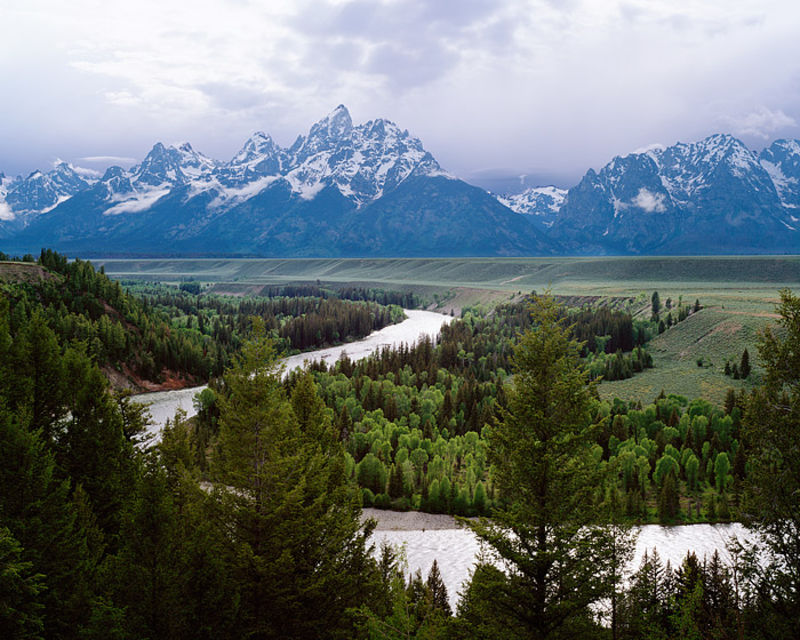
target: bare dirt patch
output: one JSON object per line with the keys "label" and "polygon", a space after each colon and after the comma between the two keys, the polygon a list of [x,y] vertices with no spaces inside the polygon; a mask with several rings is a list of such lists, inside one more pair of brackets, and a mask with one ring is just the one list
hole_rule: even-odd
{"label": "bare dirt patch", "polygon": [[781,316],[775,313],[762,312],[758,312],[736,311],[718,308],[712,308],[708,310],[718,313],[728,315],[737,315],[754,317],[767,318],[779,319]]}
{"label": "bare dirt patch", "polygon": [[131,370],[127,365],[123,365],[121,371],[107,365],[101,369],[114,390],[128,390],[138,393],[177,390],[197,386],[198,382],[194,378],[182,376],[176,372],[165,369],[162,373],[164,379],[161,383],[144,379]]}
{"label": "bare dirt patch", "polygon": [[42,267],[34,263],[12,262],[0,262],[0,281],[16,283],[36,283],[51,279],[57,279],[57,276],[51,273]]}
{"label": "bare dirt patch", "polygon": [[732,336],[739,332],[743,327],[742,325],[734,322],[727,322],[716,326],[701,338],[701,340],[707,337],[721,333],[727,336]]}

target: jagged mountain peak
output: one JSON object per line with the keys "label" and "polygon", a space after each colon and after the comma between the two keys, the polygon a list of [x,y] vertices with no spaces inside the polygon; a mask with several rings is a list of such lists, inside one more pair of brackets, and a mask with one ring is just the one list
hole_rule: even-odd
{"label": "jagged mountain peak", "polygon": [[186,181],[186,177],[181,169],[180,154],[173,146],[172,152],[161,142],[157,142],[141,163],[131,168],[132,181],[146,185],[155,186],[167,183],[176,184],[181,184]]}
{"label": "jagged mountain peak", "polygon": [[307,153],[312,153],[336,144],[336,142],[349,136],[353,129],[353,125],[351,116],[345,105],[339,105],[330,113],[311,127],[309,133],[304,142],[304,146],[307,150]]}
{"label": "jagged mountain peak", "polygon": [[105,182],[113,178],[124,176],[126,172],[123,168],[117,165],[112,166],[108,167],[103,175],[100,179],[101,182]]}
{"label": "jagged mountain peak", "polygon": [[241,148],[228,164],[233,167],[247,165],[257,165],[266,159],[270,159],[285,154],[285,151],[276,144],[270,135],[261,131],[257,131],[247,139]]}
{"label": "jagged mountain peak", "polygon": [[729,134],[715,133],[695,142],[687,143],[677,143],[661,152],[662,157],[669,155],[681,155],[696,163],[704,162],[714,165],[726,160],[755,159],[755,154],[739,139]]}
{"label": "jagged mountain peak", "polygon": [[796,139],[777,139],[768,148],[776,148],[784,150],[785,152],[800,156],[800,140]]}
{"label": "jagged mountain peak", "polygon": [[132,182],[143,185],[156,186],[166,184],[184,184],[192,178],[197,178],[214,170],[218,163],[193,148],[190,143],[186,142],[166,146],[161,142],[157,142],[141,163],[131,168],[131,176]]}
{"label": "jagged mountain peak", "polygon": [[90,186],[95,180],[88,180],[76,171],[75,167],[70,163],[56,159],[51,170],[47,172],[36,169],[25,178],[19,177],[6,182],[5,203],[10,212],[6,212],[6,219],[12,219],[18,212],[23,214],[45,212],[50,210],[76,193]]}

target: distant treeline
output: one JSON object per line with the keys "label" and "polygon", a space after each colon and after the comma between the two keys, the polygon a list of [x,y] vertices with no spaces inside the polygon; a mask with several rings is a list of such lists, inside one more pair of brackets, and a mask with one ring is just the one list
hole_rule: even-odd
{"label": "distant treeline", "polygon": [[300,284],[296,285],[273,285],[265,287],[261,290],[260,295],[268,297],[303,297],[338,298],[347,300],[376,302],[383,305],[396,305],[405,308],[416,308],[420,306],[420,298],[412,292],[404,292],[374,288],[344,286],[332,288],[309,284]]}
{"label": "distant treeline", "polygon": [[229,353],[235,352],[250,329],[253,317],[262,318],[265,327],[276,339],[280,350],[287,352],[321,348],[364,337],[374,331],[401,320],[404,316],[402,308],[396,305],[387,306],[371,301],[355,301],[333,297],[233,297],[192,293],[183,288],[177,289],[163,285],[129,283],[128,288],[169,318],[176,326],[213,337],[214,341]]}

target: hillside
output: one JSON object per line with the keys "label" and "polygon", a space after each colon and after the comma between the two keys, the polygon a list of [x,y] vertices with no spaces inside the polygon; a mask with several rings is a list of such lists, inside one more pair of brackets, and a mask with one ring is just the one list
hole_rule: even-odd
{"label": "hillside", "polygon": [[63,256],[48,250],[42,252],[38,263],[20,262],[0,262],[0,295],[10,311],[8,319],[11,336],[25,337],[27,327],[38,326],[39,337],[19,341],[21,351],[11,356],[24,360],[26,351],[36,340],[57,341],[59,351],[74,349],[86,355],[100,367],[113,386],[119,389],[152,390],[179,388],[196,384],[212,371],[220,371],[223,363],[212,341],[171,327],[165,318],[155,313],[88,262],[77,260],[70,262]]}

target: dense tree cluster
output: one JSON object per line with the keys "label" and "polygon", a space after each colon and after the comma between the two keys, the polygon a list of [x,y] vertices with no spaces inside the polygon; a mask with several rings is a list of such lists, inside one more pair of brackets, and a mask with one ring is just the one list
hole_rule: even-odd
{"label": "dense tree cluster", "polygon": [[372,526],[360,524],[360,490],[347,480],[346,455],[310,376],[296,380],[291,396],[283,388],[271,343],[261,337],[247,343],[220,383],[215,403],[219,429],[209,452],[210,463],[202,486],[194,455],[194,427],[178,416],[163,432],[159,446],[147,451],[140,442],[145,422],[141,407],[109,392],[107,380],[80,343],[64,344],[36,312],[12,333],[8,299],[0,298],[0,631],[4,638],[355,638],[365,624],[358,611],[376,601],[392,601],[367,544]]}
{"label": "dense tree cluster", "polygon": [[16,282],[3,285],[2,295],[11,307],[10,330],[13,336],[36,315],[65,343],[81,343],[87,354],[102,367],[108,367],[146,380],[159,381],[171,372],[180,372],[185,376],[204,379],[214,372],[221,372],[224,365],[224,354],[212,338],[176,328],[146,303],[123,290],[119,283],[108,279],[101,270],[97,272],[91,263],[79,260],[68,261],[66,257],[49,250],[43,250],[38,262],[46,271],[46,276],[35,282]]}
{"label": "dense tree cluster", "polygon": [[341,286],[334,288],[327,286],[304,284],[279,286],[273,285],[265,286],[258,295],[266,297],[286,297],[293,298],[297,297],[334,298],[355,301],[366,301],[375,302],[384,306],[395,305],[404,308],[415,308],[420,306],[420,298],[412,292],[403,292],[378,288],[372,288],[348,286]]}
{"label": "dense tree cluster", "polygon": [[691,551],[679,566],[674,568],[662,562],[656,549],[645,553],[638,568],[631,577],[629,587],[621,594],[617,618],[617,637],[621,640],[648,638],[762,638],[760,619],[760,602],[756,593],[741,582],[736,568],[722,561],[718,551],[709,558],[699,560]]}
{"label": "dense tree cluster", "polygon": [[[309,287],[312,291],[326,294],[318,296],[281,296],[240,298],[201,294],[193,289],[189,292],[183,283],[179,289],[158,284],[131,284],[129,288],[170,321],[173,327],[201,336],[211,337],[216,345],[224,350],[226,364],[240,346],[249,329],[252,317],[260,317],[282,351],[289,352],[321,348],[364,337],[374,331],[401,320],[403,315],[402,307],[395,305],[387,306],[371,301],[352,301],[347,298],[335,297],[316,287]],[[393,298],[388,292],[376,292],[376,297]],[[292,287],[280,287],[277,291],[292,290]],[[365,298],[370,290],[363,290]],[[293,287],[305,291],[305,287]]]}
{"label": "dense tree cluster", "polygon": [[[439,342],[424,339],[414,345],[384,350],[356,364],[344,358],[330,368],[323,364],[312,367],[322,398],[334,412],[336,425],[347,448],[352,475],[362,488],[366,506],[471,515],[487,513],[498,496],[486,451],[486,425],[492,425],[506,405],[506,368],[512,370],[511,355],[514,347],[505,318],[515,318],[516,307],[506,307],[498,320],[467,311],[463,318],[443,327]],[[618,489],[626,516],[639,522],[729,520],[737,505],[741,481],[745,474],[745,447],[740,445],[741,401],[735,397],[727,412],[699,399],[691,403],[679,396],[661,396],[651,404],[592,401],[593,420],[602,425],[594,434],[597,466],[616,469],[614,479],[608,478],[601,484]],[[591,356],[583,361],[589,379],[595,378],[596,360]],[[672,477],[664,471],[671,460],[675,462]],[[559,307],[559,321],[572,322]],[[649,358],[646,351],[637,349],[633,352]],[[566,324],[572,337],[575,325]],[[722,474],[724,460],[730,465]],[[717,463],[721,480],[717,482]]]}

